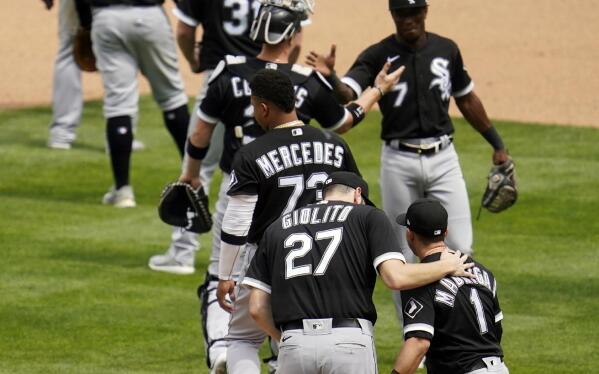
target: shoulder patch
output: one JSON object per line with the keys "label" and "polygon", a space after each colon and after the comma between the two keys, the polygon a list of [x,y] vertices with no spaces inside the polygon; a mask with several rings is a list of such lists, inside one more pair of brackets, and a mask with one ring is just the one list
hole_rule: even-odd
{"label": "shoulder patch", "polygon": [[227,65],[243,64],[247,60],[245,56],[240,56],[226,55],[225,58]]}
{"label": "shoulder patch", "polygon": [[414,319],[419,312],[423,309],[423,305],[418,301],[413,298],[410,298],[406,304],[404,310],[405,315],[406,315],[412,319]]}
{"label": "shoulder patch", "polygon": [[319,72],[315,71],[316,75],[324,85],[332,91],[333,89],[333,88],[326,78]]}
{"label": "shoulder patch", "polygon": [[312,74],[313,70],[313,69],[308,67],[297,64],[294,64],[291,70],[294,72],[307,77],[308,76]]}
{"label": "shoulder patch", "polygon": [[209,84],[213,82],[224,70],[226,66],[226,64],[225,60],[221,60],[215,68],[209,78],[208,83]]}

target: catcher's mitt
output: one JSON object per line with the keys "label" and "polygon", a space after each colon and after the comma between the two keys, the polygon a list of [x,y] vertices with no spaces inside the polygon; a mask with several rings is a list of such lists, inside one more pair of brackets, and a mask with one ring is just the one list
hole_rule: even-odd
{"label": "catcher's mitt", "polygon": [[82,71],[89,72],[93,72],[97,71],[96,66],[96,59],[94,53],[92,49],[92,42],[91,37],[90,30],[80,27],[77,31],[74,40],[73,49],[73,53],[74,59],[77,64]]}
{"label": "catcher's mitt", "polygon": [[515,165],[511,158],[507,160],[507,161],[499,165],[494,165],[491,169],[488,178],[488,183],[482,198],[482,207],[484,207],[491,212],[496,213],[500,212],[510,207],[516,202],[518,193],[516,184],[515,171]]}
{"label": "catcher's mitt", "polygon": [[159,215],[162,221],[170,225],[184,228],[189,231],[197,233],[204,233],[210,231],[212,224],[212,219],[209,210],[208,199],[202,187],[195,191],[192,186],[186,183],[175,182],[167,185],[162,192],[158,208]]}

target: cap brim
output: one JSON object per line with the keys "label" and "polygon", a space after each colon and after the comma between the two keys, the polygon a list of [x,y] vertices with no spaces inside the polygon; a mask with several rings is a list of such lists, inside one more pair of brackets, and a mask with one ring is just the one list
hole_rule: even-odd
{"label": "cap brim", "polygon": [[407,226],[406,218],[407,214],[405,213],[397,216],[396,221],[399,224],[403,226]]}

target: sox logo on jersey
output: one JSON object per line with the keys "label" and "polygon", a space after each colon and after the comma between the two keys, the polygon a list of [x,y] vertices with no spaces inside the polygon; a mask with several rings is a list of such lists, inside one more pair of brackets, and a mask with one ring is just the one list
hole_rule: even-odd
{"label": "sox logo on jersey", "polygon": [[446,59],[438,57],[432,60],[430,68],[432,73],[437,77],[431,81],[429,88],[431,89],[436,86],[438,87],[441,92],[441,98],[446,101],[450,99],[452,86],[451,85],[450,74],[448,69],[449,61]]}

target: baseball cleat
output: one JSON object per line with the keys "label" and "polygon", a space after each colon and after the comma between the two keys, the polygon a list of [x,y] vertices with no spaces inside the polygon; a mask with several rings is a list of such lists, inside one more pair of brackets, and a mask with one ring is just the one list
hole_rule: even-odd
{"label": "baseball cleat", "polygon": [[48,148],[60,150],[70,150],[71,148],[71,143],[58,141],[49,140],[47,144]]}
{"label": "baseball cleat", "polygon": [[150,258],[148,265],[150,269],[157,271],[165,272],[174,274],[185,275],[193,274],[195,272],[195,268],[192,263],[185,263],[184,261],[180,261],[175,254],[175,250],[171,250],[172,246],[165,254],[159,255],[155,255]]}
{"label": "baseball cleat", "polygon": [[142,141],[135,139],[133,139],[132,144],[132,150],[135,151],[140,151],[145,149],[145,145]]}
{"label": "baseball cleat", "polygon": [[117,190],[113,187],[103,196],[102,203],[106,205],[112,205],[118,208],[128,208],[135,207],[136,205],[135,199],[131,185],[127,185],[122,187]]}

